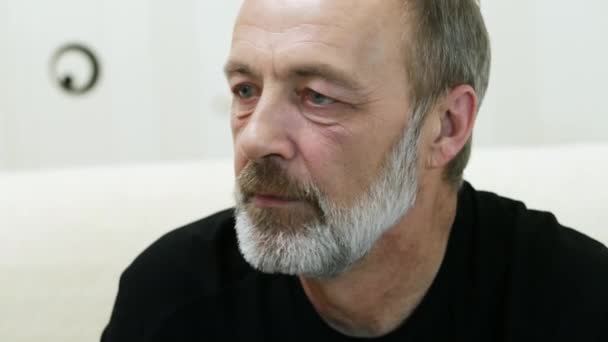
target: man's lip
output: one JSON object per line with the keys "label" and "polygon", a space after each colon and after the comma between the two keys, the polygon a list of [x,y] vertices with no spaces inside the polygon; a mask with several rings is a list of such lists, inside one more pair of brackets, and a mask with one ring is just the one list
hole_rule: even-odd
{"label": "man's lip", "polygon": [[252,195],[252,200],[255,205],[259,207],[277,207],[291,204],[297,202],[297,200],[288,198],[273,194],[268,194],[258,193]]}
{"label": "man's lip", "polygon": [[257,198],[271,200],[288,202],[289,201],[295,201],[295,200],[290,198],[270,193],[254,193],[252,197]]}

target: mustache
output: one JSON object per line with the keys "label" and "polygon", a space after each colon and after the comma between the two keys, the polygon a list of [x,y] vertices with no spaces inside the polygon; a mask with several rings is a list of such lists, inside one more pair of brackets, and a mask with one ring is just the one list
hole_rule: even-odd
{"label": "mustache", "polygon": [[237,178],[244,202],[248,202],[257,193],[270,194],[290,200],[306,201],[318,207],[319,201],[318,191],[311,183],[299,181],[290,176],[286,170],[274,160],[270,159],[266,159],[258,161],[250,161],[241,172]]}

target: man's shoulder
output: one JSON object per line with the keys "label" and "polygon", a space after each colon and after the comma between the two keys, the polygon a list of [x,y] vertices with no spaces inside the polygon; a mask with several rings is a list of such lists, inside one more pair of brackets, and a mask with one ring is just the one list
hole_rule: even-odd
{"label": "man's shoulder", "polygon": [[[592,329],[600,324],[598,320],[607,319],[608,292],[604,289],[608,288],[608,248],[601,243],[574,229],[562,225],[551,212],[530,209],[521,201],[500,196],[491,192],[475,191],[474,195],[476,210],[478,236],[481,236],[480,242],[489,244],[478,248],[486,251],[483,255],[496,257],[501,263],[499,268],[511,301],[513,311],[525,312],[524,315],[567,318],[572,319],[573,326],[580,323]],[[497,265],[495,261],[487,264]]]}
{"label": "man's shoulder", "polygon": [[554,214],[548,211],[529,209],[523,201],[501,196],[491,192],[474,190],[474,201],[477,222],[479,226],[480,233],[490,235],[501,240],[512,250],[516,257],[518,252],[527,257],[538,257],[545,256],[554,258],[554,262],[561,262],[561,267],[576,266],[576,263],[584,263],[590,267],[605,267],[608,262],[608,248],[601,243],[575,229],[562,225]]}
{"label": "man's shoulder", "polygon": [[592,267],[606,267],[608,262],[608,249],[605,245],[573,228],[562,225],[559,220],[552,212],[528,208],[523,201],[501,196],[491,192],[481,191],[475,191],[477,210],[480,224],[486,227],[481,227],[506,240],[511,248],[518,250],[528,256],[537,255],[546,255],[566,264],[560,266],[575,266],[575,262],[583,262]]}

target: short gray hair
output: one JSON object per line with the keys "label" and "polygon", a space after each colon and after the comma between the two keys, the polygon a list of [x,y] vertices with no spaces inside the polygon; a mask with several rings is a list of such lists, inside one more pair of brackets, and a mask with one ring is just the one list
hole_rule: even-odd
{"label": "short gray hair", "polygon": [[[491,54],[489,36],[480,9],[479,0],[402,0],[404,7],[404,15],[408,29],[404,31],[406,68],[411,86],[411,98],[413,105],[413,116],[424,116],[433,109],[438,100],[450,89],[459,85],[466,84],[473,87],[481,104],[487,90],[490,70]],[[471,153],[472,137],[447,166],[444,173],[444,180],[458,188],[462,184],[463,174]]]}

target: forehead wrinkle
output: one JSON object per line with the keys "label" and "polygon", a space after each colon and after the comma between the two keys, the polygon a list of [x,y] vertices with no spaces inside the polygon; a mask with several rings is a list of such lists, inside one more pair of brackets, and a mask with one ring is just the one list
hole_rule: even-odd
{"label": "forehead wrinkle", "polygon": [[337,44],[318,40],[308,39],[310,40],[302,40],[294,41],[291,46],[284,48],[278,52],[283,52],[284,50],[288,50],[302,44],[307,44],[305,43],[312,44],[317,44],[322,45],[338,50],[342,50],[345,48],[344,47]]}
{"label": "forehead wrinkle", "polygon": [[[333,66],[330,62],[322,61],[314,56],[311,58],[298,58],[304,55],[299,50],[300,45],[308,44],[320,45],[328,49],[332,50],[331,56],[335,56],[336,52],[343,51],[344,47],[328,42],[313,40],[300,40],[278,51],[272,50],[264,50],[249,41],[245,40],[241,42],[252,47],[265,55],[270,59],[274,76],[277,77],[289,78],[294,76],[303,77],[317,77],[326,79],[354,89],[359,87],[353,72],[337,66]],[[242,56],[253,56],[246,51],[237,52],[241,49],[234,49],[225,66],[224,71],[227,77],[229,77],[237,74],[251,76],[259,79],[263,78],[263,71],[254,61],[242,59]],[[353,64],[341,60],[340,65]],[[329,56],[330,54],[324,54],[320,52],[318,54]],[[241,44],[240,39],[235,45]],[[309,51],[310,47],[305,47],[301,49],[308,49]],[[326,57],[321,60],[327,60]]]}
{"label": "forehead wrinkle", "polygon": [[[308,65],[324,61],[329,65],[339,62],[338,67],[346,65],[358,66],[352,70],[362,69],[371,71],[379,64],[386,62],[386,50],[382,42],[373,39],[373,30],[366,30],[349,45],[347,39],[353,39],[352,30],[347,29],[344,25],[332,23],[304,22],[278,31],[274,28],[270,29],[261,26],[265,23],[256,24],[249,21],[240,22],[234,42],[243,42],[255,48],[267,58],[268,63],[248,62],[247,67],[240,69],[250,75],[261,79],[265,71],[272,72],[273,77],[287,79],[294,76],[317,76],[324,79],[324,73],[316,67],[312,68]],[[360,82],[339,82],[357,90],[362,90],[365,81],[358,72],[352,72],[346,68],[342,68],[342,74],[348,73],[351,78]],[[307,61],[300,50],[308,53],[310,49],[300,45],[313,44],[322,45],[327,53],[309,54]],[[335,56],[344,58],[358,55],[365,60],[341,60]],[[245,50],[234,56],[236,59],[251,55]],[[290,42],[290,37],[294,34],[299,35],[299,40]],[[300,61],[289,63],[287,59],[293,59],[300,57]],[[251,31],[262,33],[261,39],[257,34]],[[306,66],[305,68],[298,68],[298,64]],[[331,77],[335,81],[340,79],[337,77]],[[354,21],[353,17],[347,20]],[[268,69],[262,65],[266,64]],[[301,35],[298,31],[303,31]]]}
{"label": "forehead wrinkle", "polygon": [[[259,39],[259,37],[255,37],[255,44],[251,41],[247,39],[248,32],[241,32],[240,28],[236,30],[233,39],[233,46],[238,42],[245,42],[254,47],[263,51],[272,51],[278,48],[281,50],[288,49],[296,45],[307,43],[316,43],[325,45],[333,48],[342,50],[345,46],[341,46],[336,43],[331,43],[328,36],[338,36],[335,40],[341,42],[345,41],[345,37],[350,37],[350,31],[338,25],[332,24],[298,24],[296,26],[281,32],[270,31],[255,25],[245,25],[270,36],[270,39]],[[312,28],[307,30],[303,27],[314,27],[317,26],[337,28],[340,30],[333,31],[323,28]],[[297,40],[293,40],[292,35],[298,31],[304,31]],[[288,45],[283,48],[282,45]]]}
{"label": "forehead wrinkle", "polygon": [[350,29],[343,25],[334,22],[330,23],[332,24],[319,22],[315,23],[299,23],[290,27],[286,28],[282,28],[277,30],[272,30],[268,28],[262,28],[259,23],[251,22],[252,23],[246,22],[237,24],[237,29],[249,27],[257,30],[264,31],[269,34],[277,35],[278,34],[282,34],[305,27],[319,27],[319,29],[332,28],[337,28],[344,31],[350,31]]}

